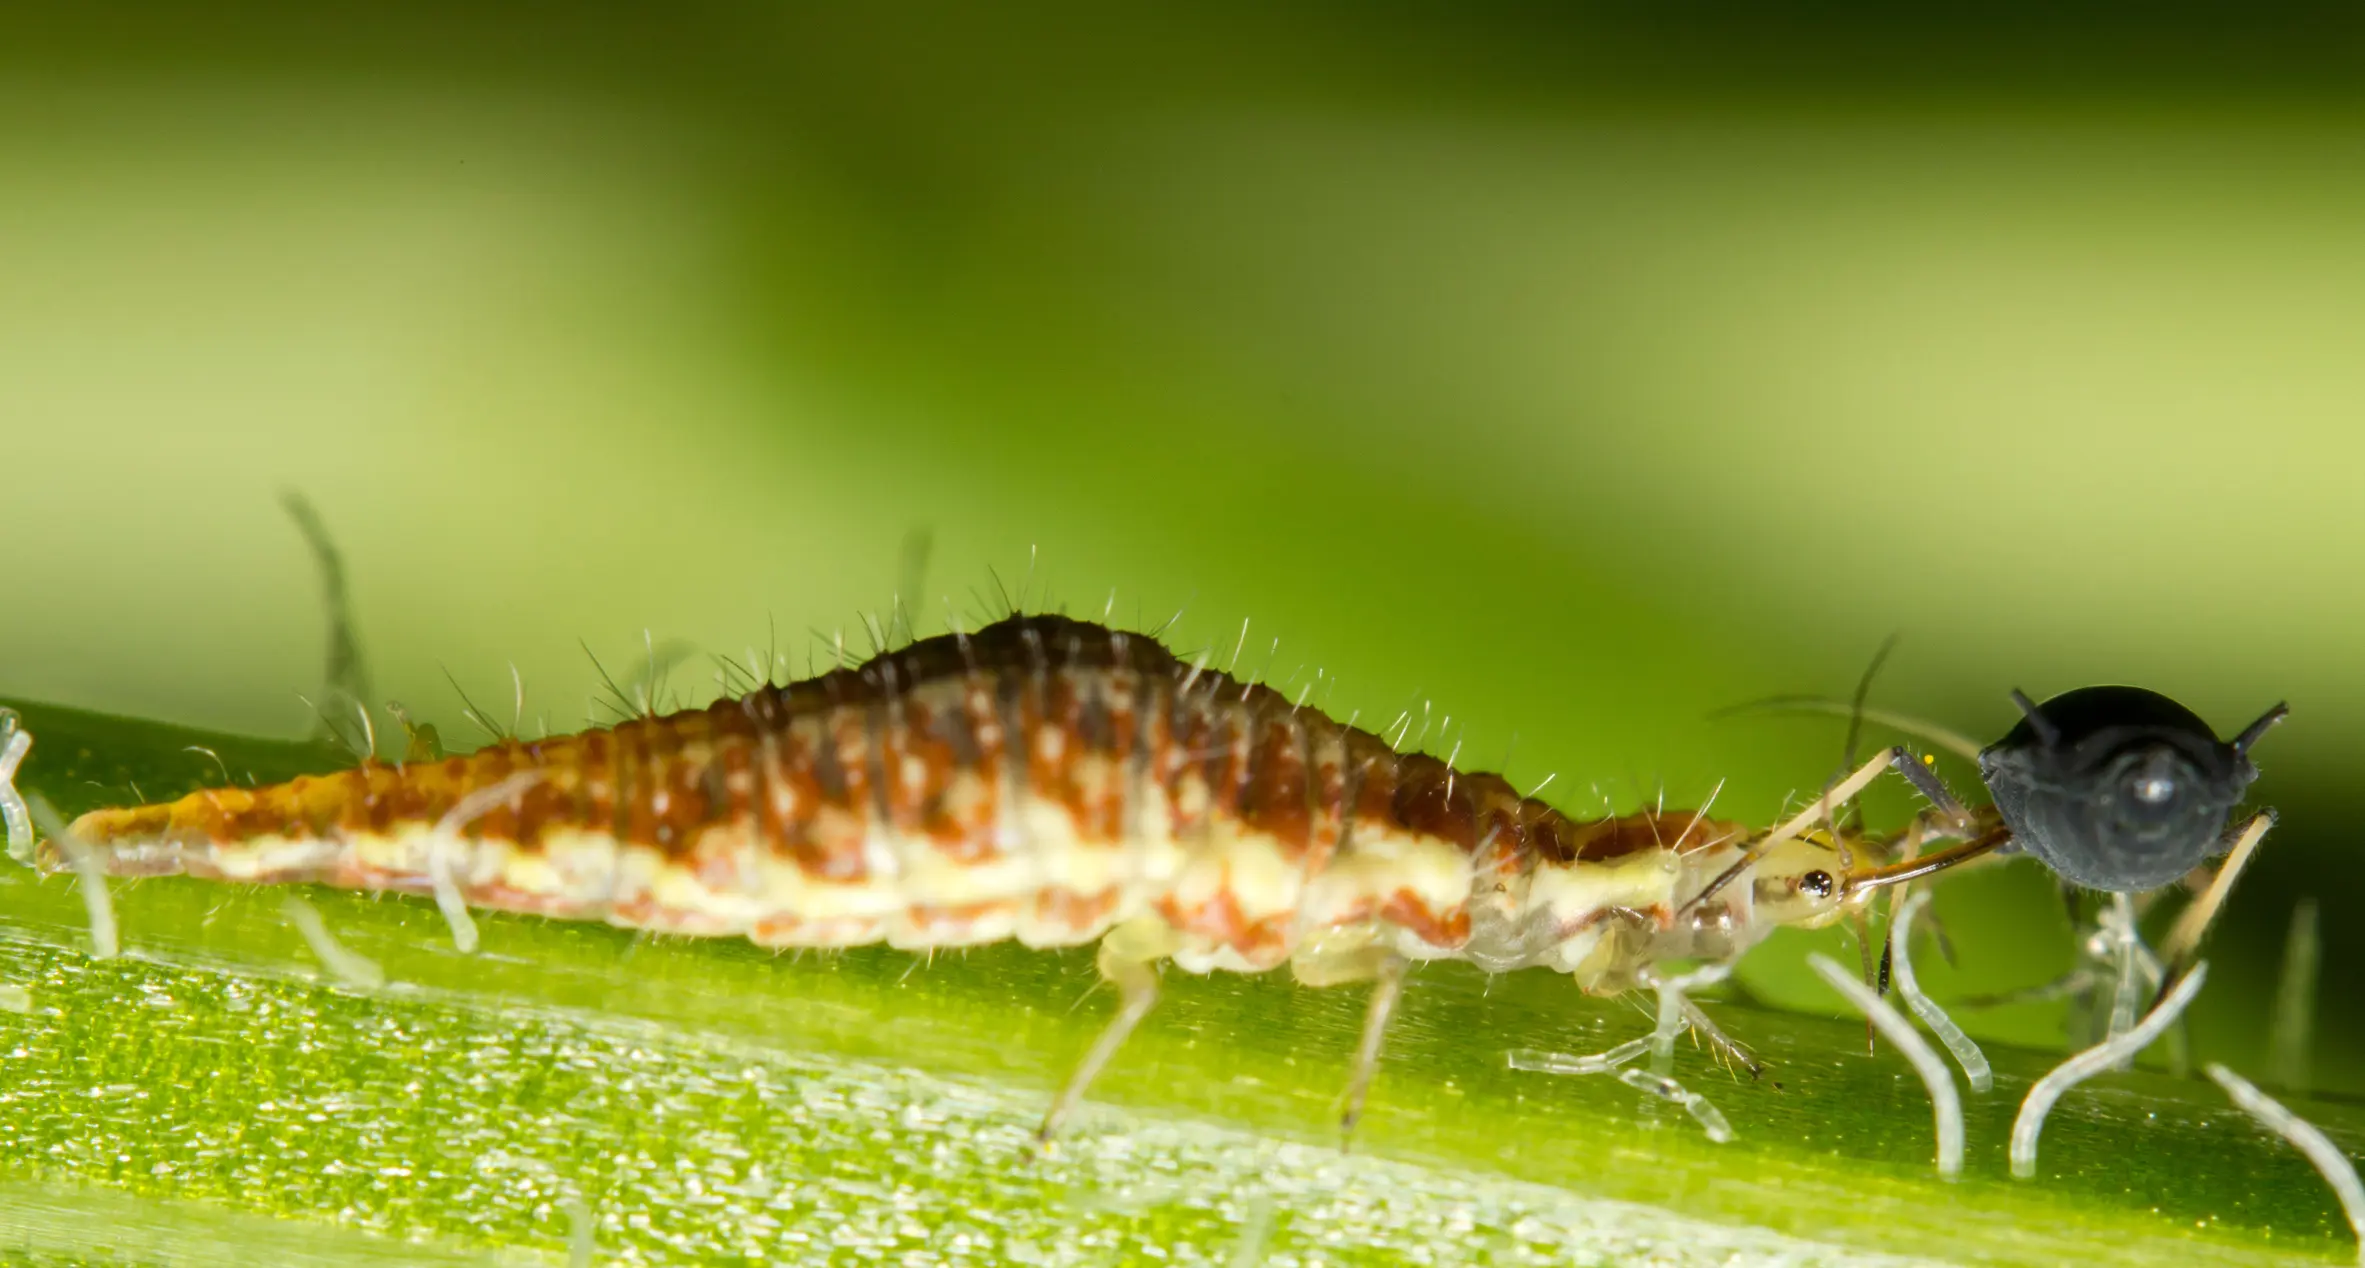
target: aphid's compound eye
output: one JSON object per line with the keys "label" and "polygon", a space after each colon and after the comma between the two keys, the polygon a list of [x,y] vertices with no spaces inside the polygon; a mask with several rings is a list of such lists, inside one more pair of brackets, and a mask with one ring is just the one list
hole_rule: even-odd
{"label": "aphid's compound eye", "polygon": [[1817,898],[1829,898],[1836,889],[1834,878],[1827,872],[1819,869],[1809,871],[1801,876],[1798,883],[1801,893]]}

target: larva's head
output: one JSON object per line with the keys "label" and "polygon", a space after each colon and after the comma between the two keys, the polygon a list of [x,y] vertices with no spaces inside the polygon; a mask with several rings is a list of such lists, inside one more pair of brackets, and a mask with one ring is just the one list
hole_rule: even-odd
{"label": "larva's head", "polygon": [[1862,911],[1879,889],[1934,874],[1992,851],[2012,839],[2008,830],[1999,826],[1943,851],[1895,862],[1876,862],[1882,851],[1854,832],[1831,834],[1819,829],[1763,847],[1749,880],[1756,919],[1763,924],[1817,929]]}
{"label": "larva's head", "polygon": [[1863,857],[1863,845],[1850,841],[1851,849],[1844,854],[1835,840],[1826,832],[1816,831],[1772,845],[1759,860],[1749,880],[1753,907],[1760,922],[1805,928],[1821,928],[1860,908],[1873,890],[1853,883],[1848,859]]}

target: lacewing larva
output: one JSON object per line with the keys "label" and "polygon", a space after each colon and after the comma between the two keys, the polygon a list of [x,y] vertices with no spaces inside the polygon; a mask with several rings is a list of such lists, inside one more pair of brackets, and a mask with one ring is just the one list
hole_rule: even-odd
{"label": "lacewing larva", "polygon": [[1595,821],[1573,819],[1491,773],[1465,772],[1170,651],[1153,637],[1043,613],[921,640],[800,682],[761,685],[698,708],[530,742],[511,738],[444,760],[381,762],[262,788],[206,788],[172,802],[93,810],[31,851],[44,870],[91,865],[122,876],[175,874],[246,883],[311,883],[438,896],[459,934],[469,907],[538,914],[675,934],[745,937],[762,946],[831,948],[880,943],[917,952],[1014,939],[1033,948],[1098,943],[1097,967],[1120,991],[1119,1011],[1060,1090],[1042,1125],[1048,1139],[1156,999],[1159,961],[1193,972],[1291,970],[1308,985],[1374,982],[1342,1120],[1354,1124],[1408,963],[1461,958],[1491,971],[1544,965],[1598,995],[1651,984],[1662,992],[1657,1048],[1706,1018],[1655,970],[1676,960],[1732,961],[1776,926],[1822,926],[1860,909],[1876,890],[1994,847],[1992,838],[1885,867],[1888,845],[1823,823],[1886,767],[1915,768],[1902,748],[1884,752],[1793,818],[1767,831],[1663,807]]}

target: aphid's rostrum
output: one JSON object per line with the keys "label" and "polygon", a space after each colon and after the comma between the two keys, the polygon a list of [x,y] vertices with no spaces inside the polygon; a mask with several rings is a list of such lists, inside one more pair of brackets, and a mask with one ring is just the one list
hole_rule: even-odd
{"label": "aphid's rostrum", "polygon": [[[1598,994],[1630,989],[1669,959],[1735,957],[1775,924],[1824,924],[1906,869],[1869,868],[1878,847],[1807,830],[1812,814],[1765,834],[1688,811],[1655,811],[1577,822],[1488,773],[1468,773],[1176,656],[1153,639],[1052,615],[1028,615],[911,644],[857,667],[571,737],[497,743],[463,758],[362,767],[261,789],[211,788],[169,803],[90,812],[71,831],[110,871],[433,893],[439,874],[471,905],[683,934],[746,937],[764,946],[948,948],[1011,939],[1042,948],[1101,940],[1099,966],[1126,996],[1118,1018],[1053,1109],[1054,1124],[1154,998],[1154,963],[1254,972],[1289,964],[1309,984],[1380,981],[1347,1112],[1351,1121],[1405,963],[1458,957],[1494,970],[1545,964]],[[52,871],[67,865],[56,840],[38,855]]]}

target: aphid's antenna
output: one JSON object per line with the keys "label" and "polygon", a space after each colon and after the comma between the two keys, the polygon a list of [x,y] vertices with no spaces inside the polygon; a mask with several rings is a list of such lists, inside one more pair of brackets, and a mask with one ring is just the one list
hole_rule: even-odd
{"label": "aphid's antenna", "polygon": [[[325,679],[329,696],[346,695],[358,701],[373,698],[366,667],[351,617],[346,575],[340,553],[316,509],[300,491],[290,488],[281,490],[280,501],[310,548],[320,577],[329,624]],[[321,724],[333,734],[335,727],[324,715]]]}
{"label": "aphid's antenna", "polygon": [[1949,868],[1995,850],[2011,841],[2010,830],[1999,825],[1968,841],[1942,851],[1889,865],[1850,872],[1843,882],[1848,893],[1876,889],[1911,881]]}
{"label": "aphid's antenna", "polygon": [[2287,717],[2289,711],[2286,703],[2279,702],[2244,730],[2231,742],[2231,746],[2238,755],[2246,756],[2249,749],[2268,731]]}
{"label": "aphid's antenna", "polygon": [[1844,717],[1860,716],[1865,721],[1925,740],[1969,761],[1976,761],[1982,745],[1971,737],[1924,719],[1867,705],[1860,709],[1850,702],[1809,695],[1784,695],[1765,698],[1713,711],[1706,716],[1711,721],[1750,713],[1801,714],[1820,714]]}
{"label": "aphid's antenna", "polygon": [[2048,749],[2057,747],[2061,739],[2060,731],[2043,715],[2038,706],[2020,690],[2016,688],[2010,692],[2010,697],[2023,714],[2041,743]]}
{"label": "aphid's antenna", "polygon": [[[1856,685],[1843,744],[1842,772],[1854,767],[1864,719],[1864,711],[1872,684],[1901,636],[1894,631],[1884,639]],[[1876,965],[1871,933],[1873,913],[1869,904],[1859,910],[1851,922],[1859,950],[1860,970],[1865,984],[1877,995],[1885,992],[1892,952],[1885,930]],[[1855,867],[1854,853],[1837,827],[1837,815],[1855,808],[1853,797],[1827,817],[1827,825],[1838,847],[1843,867]],[[1875,1017],[1867,1013],[1865,1035],[1868,1055],[1874,1051],[1877,1028]]]}
{"label": "aphid's antenna", "polygon": [[[1735,861],[1678,909],[1679,913],[1688,911],[1715,895],[1780,844],[1799,836],[1827,817],[1829,805],[1851,798],[1880,774],[1910,758],[1902,748],[1892,748],[1870,760],[1826,791],[1822,796],[1766,835],[1749,844]],[[1991,849],[2010,838],[2005,833],[1986,847]],[[1850,869],[1848,884],[1863,874]],[[1884,884],[1911,877],[1902,876],[1878,882]]]}
{"label": "aphid's antenna", "polygon": [[1900,633],[1892,632],[1882,642],[1860,678],[1851,701],[1850,717],[1843,748],[1843,767],[1852,768],[1855,764],[1857,747],[1861,734],[1865,706],[1874,680],[1899,641]]}

